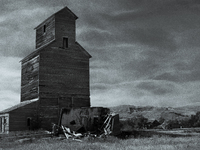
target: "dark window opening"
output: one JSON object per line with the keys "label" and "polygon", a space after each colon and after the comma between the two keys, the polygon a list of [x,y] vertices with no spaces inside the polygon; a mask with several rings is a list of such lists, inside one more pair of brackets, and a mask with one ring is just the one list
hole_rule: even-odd
{"label": "dark window opening", "polygon": [[64,37],[63,40],[63,48],[68,48],[68,38]]}
{"label": "dark window opening", "polygon": [[74,120],[70,122],[70,125],[75,125],[76,124],[75,120]]}
{"label": "dark window opening", "polygon": [[31,123],[31,118],[27,118],[27,126],[30,127]]}
{"label": "dark window opening", "polygon": [[93,122],[94,130],[98,130],[99,128],[99,118],[98,117],[94,117],[94,118]]}
{"label": "dark window opening", "polygon": [[99,118],[98,117],[94,117],[94,125],[98,125],[99,123]]}
{"label": "dark window opening", "polygon": [[2,118],[0,116],[0,134],[2,131]]}
{"label": "dark window opening", "polygon": [[46,25],[44,25],[43,28],[43,33],[47,32],[46,31]]}

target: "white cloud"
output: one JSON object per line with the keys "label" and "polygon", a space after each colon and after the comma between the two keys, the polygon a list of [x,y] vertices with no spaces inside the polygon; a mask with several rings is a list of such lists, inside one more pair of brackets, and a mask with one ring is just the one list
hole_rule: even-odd
{"label": "white cloud", "polygon": [[[0,5],[1,10],[0,23],[1,36],[0,39],[1,55],[0,64],[0,99],[2,103],[6,107],[19,101],[20,87],[20,65],[19,60],[22,59],[13,56],[24,57],[35,49],[35,32],[33,28],[68,3],[68,7],[80,18],[77,21],[77,40],[86,50],[92,54],[91,65],[91,97],[92,105],[107,106],[124,104],[145,105],[176,106],[200,101],[199,100],[199,67],[198,63],[199,47],[199,26],[200,22],[199,15],[199,11],[194,10],[190,7],[186,8],[178,1],[171,0],[165,3],[156,1],[156,5],[152,2],[144,3],[141,1],[123,1],[119,0],[107,1],[92,1],[86,0],[83,4],[81,0],[41,0],[29,1],[21,0],[15,1],[7,0],[5,5]],[[174,93],[169,93],[170,89],[169,80],[177,91]],[[142,88],[135,87],[142,83]],[[150,79],[157,77],[157,81]],[[188,82],[192,80],[197,82]],[[184,78],[181,80],[177,79]]]}
{"label": "white cloud", "polygon": [[[181,84],[177,84],[172,82],[167,81],[143,80],[131,82],[118,83],[120,84],[107,85],[101,86],[103,84],[101,83],[97,84],[96,82],[95,87],[100,87],[100,88],[91,89],[91,102],[92,106],[107,106],[126,105],[147,106],[147,105],[152,106],[168,106],[175,107],[182,106],[190,104],[195,104],[196,102],[200,102],[199,96],[200,96],[199,90],[200,84],[200,82],[193,82]],[[137,86],[142,84],[144,87],[145,88],[138,88]],[[144,83],[152,83],[151,85],[145,86],[143,84]],[[147,86],[151,86],[153,88],[151,88]],[[156,91],[154,90],[158,90],[158,92]]]}
{"label": "white cloud", "polygon": [[2,57],[4,56],[0,57],[0,76],[1,74],[0,81],[0,100],[1,104],[0,106],[0,110],[5,109],[11,106],[20,102],[20,91],[21,73],[20,64],[19,62],[21,58],[15,57]]}

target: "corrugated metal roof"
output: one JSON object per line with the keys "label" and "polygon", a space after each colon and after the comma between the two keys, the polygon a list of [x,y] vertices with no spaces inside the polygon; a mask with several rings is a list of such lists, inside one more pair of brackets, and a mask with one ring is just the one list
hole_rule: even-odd
{"label": "corrugated metal roof", "polygon": [[7,113],[19,108],[29,104],[37,101],[39,99],[37,98],[38,99],[29,100],[25,101],[11,107],[1,111],[0,110],[0,114]]}

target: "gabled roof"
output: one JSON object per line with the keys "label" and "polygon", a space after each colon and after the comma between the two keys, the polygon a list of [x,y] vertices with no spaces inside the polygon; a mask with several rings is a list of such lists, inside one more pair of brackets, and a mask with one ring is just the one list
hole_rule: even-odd
{"label": "gabled roof", "polygon": [[90,59],[92,57],[81,45],[77,42],[75,42],[80,48],[85,55],[87,55]]}
{"label": "gabled roof", "polygon": [[[21,62],[25,61],[30,58],[36,56],[34,55],[38,55],[40,51],[44,49],[44,48],[56,40],[52,40],[52,41],[48,43],[41,47],[40,47],[31,53],[21,60],[19,61]],[[76,45],[77,43],[77,45],[82,51],[82,52],[90,58],[92,57],[78,42],[75,42]]]}
{"label": "gabled roof", "polygon": [[52,15],[45,20],[36,27],[33,29],[36,29],[42,25],[43,23],[44,25],[44,21],[45,22],[50,18],[60,12],[64,10],[66,10],[73,16],[74,16],[75,19],[79,19],[78,18],[67,6],[65,7]]}
{"label": "gabled roof", "polygon": [[48,46],[50,44],[54,42],[55,40],[54,38],[53,40],[38,48],[34,51],[25,57],[21,60],[19,61],[22,62],[32,57],[33,57],[39,53],[40,51],[41,50]]}
{"label": "gabled roof", "polygon": [[0,114],[2,114],[10,112],[16,109],[20,108],[24,106],[32,103],[37,101],[39,99],[32,99],[34,100],[30,100],[24,101],[18,104],[4,110],[0,111]]}

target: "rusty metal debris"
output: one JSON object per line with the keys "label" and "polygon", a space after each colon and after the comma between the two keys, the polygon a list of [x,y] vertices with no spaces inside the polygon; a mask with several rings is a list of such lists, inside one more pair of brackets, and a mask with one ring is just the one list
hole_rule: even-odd
{"label": "rusty metal debris", "polygon": [[[59,119],[60,121],[58,125],[54,124],[52,124],[52,135],[57,135],[61,133],[64,134],[65,138],[74,140],[79,141],[81,142],[80,138],[85,137],[90,137],[95,138],[100,137],[98,138],[106,137],[109,135],[117,135],[121,133],[120,128],[119,118],[119,114],[111,113],[107,111],[109,110],[102,108],[87,108],[82,109],[78,108],[79,109],[63,109],[62,111]],[[107,114],[104,113],[108,112],[107,113]]]}
{"label": "rusty metal debris", "polygon": [[[73,131],[71,132],[70,128],[69,128],[62,126],[63,132],[65,136],[67,139],[72,138],[74,140],[76,140],[80,138],[81,137],[82,137],[84,136],[80,133],[75,133],[75,131]],[[80,141],[82,140],[77,140]]]}
{"label": "rusty metal debris", "polygon": [[103,134],[106,136],[107,135],[116,135],[120,134],[120,127],[119,118],[119,114],[111,113],[109,114],[108,114],[106,119],[105,120],[103,125],[101,129],[102,132],[103,130]]}

